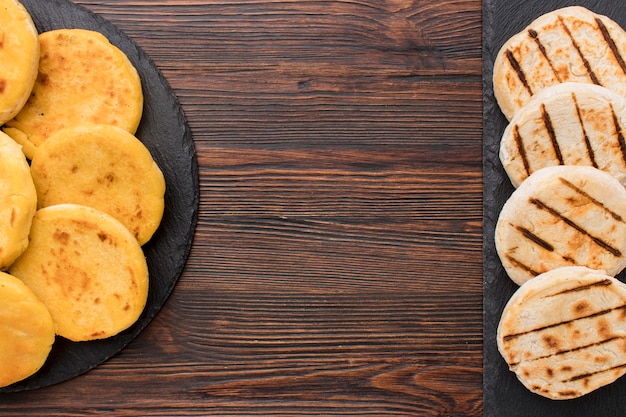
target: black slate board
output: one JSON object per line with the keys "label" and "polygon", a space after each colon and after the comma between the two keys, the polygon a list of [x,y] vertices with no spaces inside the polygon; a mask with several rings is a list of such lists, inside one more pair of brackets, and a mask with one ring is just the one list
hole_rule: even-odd
{"label": "black slate board", "polygon": [[[497,350],[496,339],[496,329],[504,306],[517,287],[506,275],[496,254],[493,237],[497,218],[503,205],[513,189],[498,158],[499,142],[508,121],[500,111],[494,98],[492,81],[493,63],[499,50],[509,37],[520,31],[542,14],[565,6],[578,5],[607,16],[626,29],[626,4],[621,0],[572,1],[548,0],[535,0],[519,2],[508,0],[483,0],[483,139],[484,203],[484,360],[484,417],[611,417],[626,416],[626,377],[610,385],[581,398],[563,401],[548,400],[525,389],[508,367]],[[622,272],[618,277],[626,282],[626,272]]]}
{"label": "black slate board", "polygon": [[120,351],[146,327],[162,307],[173,290],[184,267],[191,245],[197,218],[199,195],[198,169],[192,136],[178,102],[168,83],[150,59],[135,43],[108,21],[84,8],[66,0],[22,0],[22,4],[29,10],[39,32],[63,28],[82,28],[100,32],[125,53],[137,69],[142,79],[144,98],[144,114],[136,135],[147,147],[163,172],[166,181],[165,210],[161,225],[151,240],[143,248],[146,255],[150,274],[150,285],[147,303],[142,315],[132,327],[114,337],[98,341],[75,343],[58,337],[48,360],[39,372],[25,380],[1,389],[0,393],[13,392],[36,389],[59,383],[84,373],[105,361]]}

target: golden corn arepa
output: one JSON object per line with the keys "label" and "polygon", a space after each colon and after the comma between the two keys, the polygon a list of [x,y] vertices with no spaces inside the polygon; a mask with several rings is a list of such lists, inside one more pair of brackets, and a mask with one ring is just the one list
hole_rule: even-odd
{"label": "golden corn arepa", "polygon": [[40,54],[39,42],[37,30],[27,10],[16,0],[0,0],[0,125],[14,117],[21,109],[29,97],[37,76]]}
{"label": "golden corn arepa", "polygon": [[51,315],[46,307],[22,281],[4,272],[0,272],[0,387],[4,387],[27,378],[39,370],[46,360],[50,352],[55,339],[55,328]]}
{"label": "golden corn arepa", "polygon": [[504,308],[497,330],[497,342],[499,351],[519,380],[531,391],[548,398],[560,400],[576,398],[615,381],[626,372],[626,284],[601,272],[582,267],[564,267],[547,272],[524,284],[515,293]]}
{"label": "golden corn arepa", "polygon": [[35,215],[31,230],[29,247],[10,268],[9,273],[24,281],[48,308],[55,323],[57,334],[72,341],[85,341],[110,337],[126,329],[136,321],[144,309],[148,291],[148,271],[145,257],[137,241],[125,226],[108,214],[86,206],[70,204],[63,204],[40,209]]}
{"label": "golden corn arepa", "polygon": [[38,204],[40,208],[63,203],[72,203],[85,205],[99,209],[113,216],[125,225],[142,245],[148,241],[157,229],[161,221],[164,209],[165,180],[161,171],[153,159],[148,149],[136,137],[122,129],[111,125],[90,125],[63,129],[53,135],[37,149],[31,162],[31,171],[38,197]]}
{"label": "golden corn arepa", "polygon": [[613,277],[626,267],[626,190],[617,179],[605,172],[589,166],[568,166],[564,165],[540,169],[527,178],[512,194],[502,208],[495,228],[495,244],[497,253],[509,277],[519,285],[549,270],[565,266],[583,266],[604,271]]}
{"label": "golden corn arepa", "polygon": [[136,70],[125,54],[111,43],[101,33],[82,29],[60,29],[42,33],[39,37],[41,52],[38,75],[30,97],[20,112],[11,120],[6,123],[5,132],[24,147],[24,152],[29,159],[33,158],[34,151],[53,133],[63,128],[90,123],[114,125],[134,134],[139,124],[143,110],[143,96],[140,78]]}
{"label": "golden corn arepa", "polygon": [[526,105],[517,112],[505,130],[501,139],[499,157],[513,185],[517,187],[533,172],[544,167],[558,165],[586,165],[595,167],[609,173],[626,185],[626,144],[623,130],[626,126],[626,99],[606,88],[591,84],[567,82],[548,87],[535,95]]}
{"label": "golden corn arepa", "polygon": [[508,120],[536,94],[546,87],[568,81],[596,84],[615,90],[621,97],[626,97],[626,33],[615,21],[579,6],[571,6],[552,11],[541,16],[535,20],[523,30],[510,38],[500,49],[494,62],[493,75],[494,94],[501,109]]}
{"label": "golden corn arepa", "polygon": [[28,237],[31,224],[36,209],[37,199],[34,185],[28,164],[20,146],[4,133],[0,132],[0,269],[4,270],[25,250],[28,244]]}

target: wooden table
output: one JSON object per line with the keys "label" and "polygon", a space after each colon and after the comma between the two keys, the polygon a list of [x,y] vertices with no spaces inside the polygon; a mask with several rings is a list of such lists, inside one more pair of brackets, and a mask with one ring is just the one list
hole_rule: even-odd
{"label": "wooden table", "polygon": [[31,392],[3,395],[0,399],[0,416],[114,415],[119,416],[452,416],[482,417],[482,151],[481,2],[476,0],[255,1],[191,0],[77,0],[121,28],[151,56],[178,96],[194,136],[200,175],[200,211],[195,238],[186,267],[173,294],[151,325],[120,354],[84,375],[58,385]]}

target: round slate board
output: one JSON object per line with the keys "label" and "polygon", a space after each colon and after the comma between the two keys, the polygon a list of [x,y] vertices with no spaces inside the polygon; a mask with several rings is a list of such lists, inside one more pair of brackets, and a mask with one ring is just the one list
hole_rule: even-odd
{"label": "round slate board", "polygon": [[125,53],[137,69],[142,80],[144,97],[144,114],[136,135],[147,147],[163,172],[167,185],[164,216],[159,229],[144,247],[150,274],[150,286],[147,303],[142,315],[132,327],[114,337],[97,341],[75,343],[58,337],[46,363],[36,374],[11,386],[0,389],[0,393],[37,389],[62,382],[84,373],[105,361],[120,351],[147,326],[164,304],[172,291],[184,267],[190,248],[196,223],[199,197],[198,170],[192,136],[179,104],[168,83],[149,58],[135,43],[108,21],[84,8],[66,0],[22,0],[22,4],[29,10],[39,32],[63,28],[82,28],[100,32]]}

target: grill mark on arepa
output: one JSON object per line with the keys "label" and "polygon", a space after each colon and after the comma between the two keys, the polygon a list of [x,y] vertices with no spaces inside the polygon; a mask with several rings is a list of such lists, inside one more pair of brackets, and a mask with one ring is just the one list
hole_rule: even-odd
{"label": "grill mark on arepa", "polygon": [[561,220],[566,224],[576,230],[580,233],[588,237],[597,245],[601,247],[616,257],[621,257],[622,255],[620,250],[611,246],[611,245],[598,237],[594,236],[588,231],[570,219],[565,216],[557,210],[547,205],[538,199],[534,198],[530,198],[529,202],[534,205],[538,208],[548,212],[555,217]]}
{"label": "grill mark on arepa", "polygon": [[529,36],[534,40],[541,53],[547,62],[552,71],[556,78],[559,83],[562,82],[558,72],[555,68],[549,56],[545,47],[539,38],[537,32],[533,29],[529,29],[528,32]]}
{"label": "grill mark on arepa", "polygon": [[596,312],[586,316],[570,319],[529,330],[517,333],[513,333],[508,335],[503,336],[503,341],[508,342],[517,338],[533,333],[540,332],[557,327],[569,324],[577,321],[594,318],[609,314],[615,311],[626,310],[626,305],[622,305],[620,306]]}
{"label": "grill mark on arepa", "polygon": [[512,50],[506,50],[505,54],[510,64],[516,73],[520,81],[531,96],[534,94],[526,78],[526,76],[520,64],[514,56]]}
{"label": "grill mark on arepa", "polygon": [[[510,226],[514,228],[526,238],[540,247],[550,252],[554,252],[559,256],[566,262],[573,265],[577,266],[578,264],[575,259],[570,256],[556,253],[556,248],[550,243],[528,229],[522,226],[518,225],[510,224]],[[534,274],[532,275],[536,276],[540,274],[529,266],[524,264],[520,261],[514,258],[510,255],[506,255],[511,261],[515,261],[515,265],[529,273]]]}
{"label": "grill mark on arepa", "polygon": [[523,139],[519,131],[519,125],[515,124],[513,130],[513,136],[516,143],[518,149],[518,153],[520,154],[525,171],[526,176],[530,176],[531,172],[526,150],[524,146]]}
{"label": "grill mark on arepa", "polygon": [[565,23],[563,18],[560,15],[558,19],[561,24],[565,32],[568,36],[582,61],[585,68],[592,82],[597,85],[602,85],[596,75],[587,59],[584,55],[581,49],[573,35],[570,30]]}
{"label": "grill mark on arepa", "polygon": [[[621,336],[616,336],[610,338],[589,344],[582,346],[578,346],[574,348],[558,351],[547,355],[541,356],[524,361],[526,362],[533,362],[548,359],[562,355],[572,353],[583,350],[608,344],[616,340],[625,338]],[[518,366],[521,362],[514,362],[509,365],[513,367]]]}
{"label": "grill mark on arepa", "polygon": [[608,30],[600,18],[596,17],[595,20],[598,27],[605,41],[611,50],[619,65],[625,75],[626,75],[626,63],[621,55],[617,46],[615,42],[611,36]]}
{"label": "grill mark on arepa", "polygon": [[578,187],[563,177],[558,177],[561,183],[575,192],[590,200],[593,204],[609,214],[613,219],[619,222],[623,222],[624,220],[621,215],[615,212],[610,209],[600,201],[596,199],[582,189]]}
{"label": "grill mark on arepa", "polygon": [[538,236],[526,228],[519,226],[514,226],[525,238],[531,241],[541,247],[551,252],[554,251],[554,246],[548,242]]}
{"label": "grill mark on arepa", "polygon": [[603,280],[599,281],[588,284],[575,287],[571,288],[552,294],[548,295],[542,298],[548,298],[566,294],[585,291],[592,288],[597,287],[607,287],[613,284],[608,278]]}
{"label": "grill mark on arepa", "polygon": [[626,141],[623,134],[622,128],[619,122],[618,116],[614,110],[612,104],[610,104],[611,109],[613,118],[614,125],[615,127],[619,145],[624,163],[626,166]]}
{"label": "grill mark on arepa", "polygon": [[622,369],[626,368],[626,364],[620,364],[622,365],[613,366],[613,367],[601,370],[595,372],[582,374],[574,376],[573,377],[568,379],[562,380],[563,383],[573,382],[600,374],[620,369]]}
{"label": "grill mark on arepa", "polygon": [[562,153],[556,137],[556,133],[554,127],[552,123],[551,118],[545,107],[545,104],[542,103],[540,107],[541,112],[544,125],[547,131],[552,145],[557,159],[560,165],[564,164]]}
{"label": "grill mark on arepa", "polygon": [[588,156],[591,163],[594,168],[598,168],[598,166],[595,157],[595,153],[592,147],[591,142],[587,133],[583,120],[582,114],[575,93],[571,94],[576,111],[577,115],[583,134],[585,144]]}
{"label": "grill mark on arepa", "polygon": [[518,268],[523,270],[529,274],[534,277],[540,275],[540,272],[536,271],[529,266],[520,261],[511,255],[506,253],[506,257],[509,262],[514,266]]}

